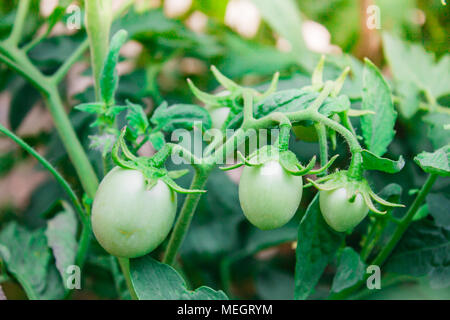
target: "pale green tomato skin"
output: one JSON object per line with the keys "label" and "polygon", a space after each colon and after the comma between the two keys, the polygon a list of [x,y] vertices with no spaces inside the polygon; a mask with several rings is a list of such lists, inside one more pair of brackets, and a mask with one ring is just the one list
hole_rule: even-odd
{"label": "pale green tomato skin", "polygon": [[367,216],[369,209],[363,199],[362,195],[358,193],[353,203],[348,200],[347,191],[344,187],[329,191],[320,191],[319,198],[320,209],[325,220],[330,227],[339,232],[343,232],[351,230],[356,226]]}
{"label": "pale green tomato skin", "polygon": [[116,167],[107,174],[101,183],[95,197],[92,209],[92,227],[96,238],[103,248],[111,254],[118,257],[133,258],[145,255],[158,247],[167,236],[174,223],[177,206],[177,195],[160,179],[152,189],[147,190],[143,174],[139,171]]}
{"label": "pale green tomato skin", "polygon": [[302,177],[289,174],[280,164],[278,161],[270,161],[260,166],[254,167],[250,167],[246,166],[243,170],[240,180],[239,187],[239,198],[242,210],[247,219],[254,225],[260,229],[267,230],[278,228],[286,224],[294,215],[301,201],[303,184]]}
{"label": "pale green tomato skin", "polygon": [[222,107],[220,108],[215,109],[209,114],[211,115],[212,123],[212,128],[221,129],[229,114],[230,110],[230,109],[226,107]]}

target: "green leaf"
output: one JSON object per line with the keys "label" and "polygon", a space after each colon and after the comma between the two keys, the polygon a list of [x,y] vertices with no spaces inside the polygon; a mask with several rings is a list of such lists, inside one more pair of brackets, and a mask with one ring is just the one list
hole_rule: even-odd
{"label": "green leaf", "polygon": [[31,110],[40,97],[39,91],[32,86],[30,83],[25,83],[16,89],[13,94],[10,106],[10,111],[8,112],[9,118],[9,122],[13,131],[19,128],[20,125],[25,118]]}
{"label": "green leaf", "polygon": [[[288,90],[279,91],[269,96],[258,104],[255,106],[254,113],[255,118],[260,118],[274,112],[284,112],[284,113],[304,110],[309,107],[312,102],[318,97],[319,93],[307,90],[292,89]],[[334,98],[327,98],[319,108],[319,112],[328,117],[333,114],[345,111],[350,108],[350,102],[347,96],[342,95]]]}
{"label": "green leaf", "polygon": [[169,133],[179,128],[187,129],[188,130],[193,129],[194,125],[202,124],[203,131],[211,128],[211,118],[207,110],[197,105],[189,104],[176,104],[169,107],[165,101],[155,110],[151,119],[151,123],[155,125],[154,130],[161,130],[167,133]]}
{"label": "green leaf", "polygon": [[313,57],[310,51],[306,47],[301,33],[302,27],[302,21],[299,10],[294,0],[278,0],[274,2],[273,0],[253,0],[253,2],[258,8],[263,18],[272,28],[276,32],[291,44],[293,54],[297,57],[302,57],[300,61],[306,70],[311,71],[315,65]]}
{"label": "green leaf", "polygon": [[429,213],[433,216],[436,225],[441,227],[445,227],[450,230],[450,200],[447,194],[441,193],[431,193],[427,196],[426,200]]}
{"label": "green leaf", "polygon": [[419,110],[420,102],[420,94],[419,90],[415,84],[406,81],[402,81],[397,84],[396,89],[397,93],[401,98],[399,102],[399,109],[401,113],[404,117],[408,119],[412,117]]}
{"label": "green leaf", "polygon": [[[182,257],[190,261],[213,263],[218,263],[220,258],[242,248],[238,243],[239,235],[238,226],[244,219],[239,202],[238,189],[235,183],[231,181],[228,175],[216,168],[211,174],[208,180],[205,189],[209,191],[201,198],[199,205],[182,247],[181,252]],[[180,179],[180,184],[188,185],[193,177],[186,175]]]}
{"label": "green leaf", "polygon": [[418,277],[423,276],[427,276],[430,282],[431,287],[436,288],[442,288],[450,286],[450,229],[437,226],[432,220],[424,219],[411,224],[389,259],[385,267],[386,271],[410,275]]}
{"label": "green leaf", "polygon": [[226,70],[228,76],[233,78],[240,77],[250,74],[263,75],[271,75],[277,71],[284,70],[296,64],[295,58],[291,55],[281,52],[272,46],[263,45],[253,41],[246,40],[233,34],[226,34],[224,38],[224,44],[227,49],[227,53],[224,57],[222,63],[218,66],[220,70]]}
{"label": "green leaf", "polygon": [[412,84],[422,91],[428,91],[436,98],[444,95],[450,93],[450,55],[446,54],[437,62],[435,62],[435,57],[433,53],[426,52],[423,47],[417,44],[411,44],[404,41],[387,33],[383,33],[383,38],[384,52],[391,67],[395,78],[399,82],[406,82]]}
{"label": "green leaf", "polygon": [[58,299],[62,298],[64,291],[61,280],[57,270],[50,263],[52,256],[47,244],[47,240],[43,229],[39,229],[35,231],[31,232],[20,226],[16,222],[12,222],[3,229],[0,234],[0,242],[6,250],[0,250],[0,256],[4,261],[9,272],[14,276],[24,289],[27,295],[31,299]]}
{"label": "green leaf", "polygon": [[377,156],[373,153],[367,150],[362,150],[363,163],[363,167],[367,170],[376,170],[389,173],[396,173],[402,170],[405,164],[405,161],[401,155],[397,161]]}
{"label": "green leaf", "polygon": [[429,125],[427,134],[429,139],[430,139],[434,148],[437,149],[445,145],[450,144],[450,135],[448,130],[444,127],[450,125],[450,115],[436,112],[430,112],[422,118],[424,122]]}
{"label": "green leaf", "polygon": [[432,174],[436,174],[442,176],[450,176],[450,168],[449,164],[450,158],[450,145],[446,145],[432,153],[427,152],[423,152],[416,156],[413,160],[426,172]]}
{"label": "green leaf", "polygon": [[56,266],[64,282],[67,283],[68,273],[66,272],[68,267],[75,264],[78,244],[76,239],[77,233],[77,219],[75,214],[71,207],[63,200],[62,205],[63,210],[50,220],[47,223],[47,228],[45,232],[47,239],[48,246],[52,249],[56,262]]}
{"label": "green leaf", "polygon": [[420,207],[414,215],[412,221],[417,221],[423,219],[427,217],[429,213],[428,206],[429,205],[425,204]]}
{"label": "green leaf", "polygon": [[80,111],[89,113],[93,114],[97,114],[100,115],[105,113],[105,104],[100,102],[96,103],[85,103],[78,105],[74,107],[75,109]]}
{"label": "green leaf", "polygon": [[359,254],[350,247],[347,247],[342,250],[336,274],[333,280],[331,291],[334,292],[339,292],[345,289],[350,287],[355,284],[364,277],[365,273],[365,265],[361,258]]}
{"label": "green leaf", "polygon": [[365,143],[370,151],[379,156],[385,153],[395,134],[394,127],[397,115],[393,105],[390,89],[377,67],[366,58],[363,74],[362,110],[370,110],[376,113],[373,115],[365,115],[361,117],[361,127]]}
{"label": "green leaf", "polygon": [[132,283],[137,295],[140,300],[228,300],[227,296],[221,291],[216,291],[208,287],[203,286],[193,291],[187,290],[185,280],[170,266],[159,262],[148,256],[130,260],[130,270]]}
{"label": "green leaf", "polygon": [[128,112],[126,118],[128,121],[128,127],[138,136],[145,134],[147,129],[149,126],[149,121],[146,115],[142,106],[137,104],[132,103],[127,100],[127,106]]}
{"label": "green leaf", "polygon": [[300,223],[298,231],[298,242],[296,252],[295,283],[295,299],[306,299],[312,293],[322,274],[325,268],[335,255],[345,235],[332,231],[324,220],[320,211],[319,204],[319,198],[317,194],[309,206],[303,218]]}
{"label": "green leaf", "polygon": [[119,78],[117,73],[116,66],[118,62],[119,52],[122,46],[128,38],[128,33],[124,30],[120,30],[112,37],[108,54],[105,61],[102,69],[100,82],[101,94],[104,103],[108,106],[114,105],[115,101],[114,97],[115,93],[118,83]]}
{"label": "green leaf", "polygon": [[48,27],[47,25],[48,30],[51,30],[64,16],[66,12],[67,7],[73,2],[69,0],[61,0],[63,1],[59,1],[58,5],[55,7],[53,11],[48,18]]}

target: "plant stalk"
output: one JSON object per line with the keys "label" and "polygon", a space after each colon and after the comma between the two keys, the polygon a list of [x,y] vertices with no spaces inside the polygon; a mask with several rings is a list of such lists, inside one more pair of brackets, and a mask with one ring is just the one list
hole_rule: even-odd
{"label": "plant stalk", "polygon": [[[195,194],[187,194],[173,231],[170,237],[169,241],[163,260],[165,264],[173,265],[177,254],[186,235],[195,212],[197,206],[202,194],[195,193]],[[204,166],[194,167],[196,170],[191,184],[190,189],[202,189],[205,185],[210,173],[211,173],[213,166],[208,166]]]}
{"label": "plant stalk", "polygon": [[130,273],[130,263],[128,258],[121,258],[117,257],[120,267],[125,279],[127,287],[133,300],[138,300],[138,298],[133,286]]}

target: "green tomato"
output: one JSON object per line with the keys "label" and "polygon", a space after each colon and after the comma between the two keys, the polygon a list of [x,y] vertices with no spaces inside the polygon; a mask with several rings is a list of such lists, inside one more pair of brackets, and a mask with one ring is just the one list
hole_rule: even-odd
{"label": "green tomato", "polygon": [[353,202],[348,201],[348,192],[346,188],[341,188],[329,191],[320,191],[319,195],[320,209],[325,220],[330,227],[339,232],[347,231],[352,229],[362,221],[367,216],[369,209],[364,200],[361,194],[357,194]]}
{"label": "green tomato", "polygon": [[167,236],[174,222],[177,206],[177,195],[162,180],[158,180],[157,184],[147,191],[144,175],[139,171],[116,167],[107,174],[101,183],[95,197],[92,209],[92,225],[95,236],[104,249],[114,256],[132,258],[142,256],[157,248]]}
{"label": "green tomato", "polygon": [[228,116],[230,112],[230,108],[226,107],[223,107],[212,110],[210,114],[212,121],[212,128],[221,129]]}
{"label": "green tomato", "polygon": [[247,219],[254,225],[263,230],[267,230],[280,227],[287,223],[294,215],[301,201],[303,184],[302,177],[289,174],[280,164],[278,161],[273,160],[265,163],[259,166],[245,167],[240,178],[239,189],[239,198],[242,210]]}

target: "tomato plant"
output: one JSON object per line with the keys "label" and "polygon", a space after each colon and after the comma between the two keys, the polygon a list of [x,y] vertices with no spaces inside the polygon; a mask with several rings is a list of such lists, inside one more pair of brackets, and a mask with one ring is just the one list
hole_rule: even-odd
{"label": "tomato plant", "polygon": [[[171,0],[158,4],[129,0],[116,7],[110,0],[60,1],[46,13],[45,1],[20,0],[0,5],[0,101],[10,106],[0,113],[1,150],[0,161],[0,188],[7,195],[0,198],[0,298],[69,299],[80,289],[86,297],[132,299],[294,299],[417,298],[417,291],[428,293],[427,298],[449,298],[440,291],[449,287],[448,259],[450,226],[448,217],[450,129],[450,60],[442,38],[448,24],[440,4],[431,6],[425,1],[376,2],[381,11],[395,25],[372,28],[342,20],[342,16],[361,15],[361,19],[371,20],[357,4],[334,10],[334,4],[316,5],[314,1],[272,0],[246,1],[252,13],[238,23],[232,21],[234,1],[192,1],[182,14],[170,9]],[[434,18],[419,25],[404,18],[405,7]],[[326,31],[327,46],[320,49],[305,30],[315,25],[318,33]],[[262,18],[265,27],[246,28],[250,16]],[[370,276],[374,266],[382,270],[378,280]],[[91,81],[82,88],[75,86],[88,76]],[[15,186],[19,177],[29,188]],[[413,289],[405,293],[402,287],[407,282]],[[426,47],[412,43],[408,40],[420,40]],[[81,279],[70,273],[80,269]]]}

